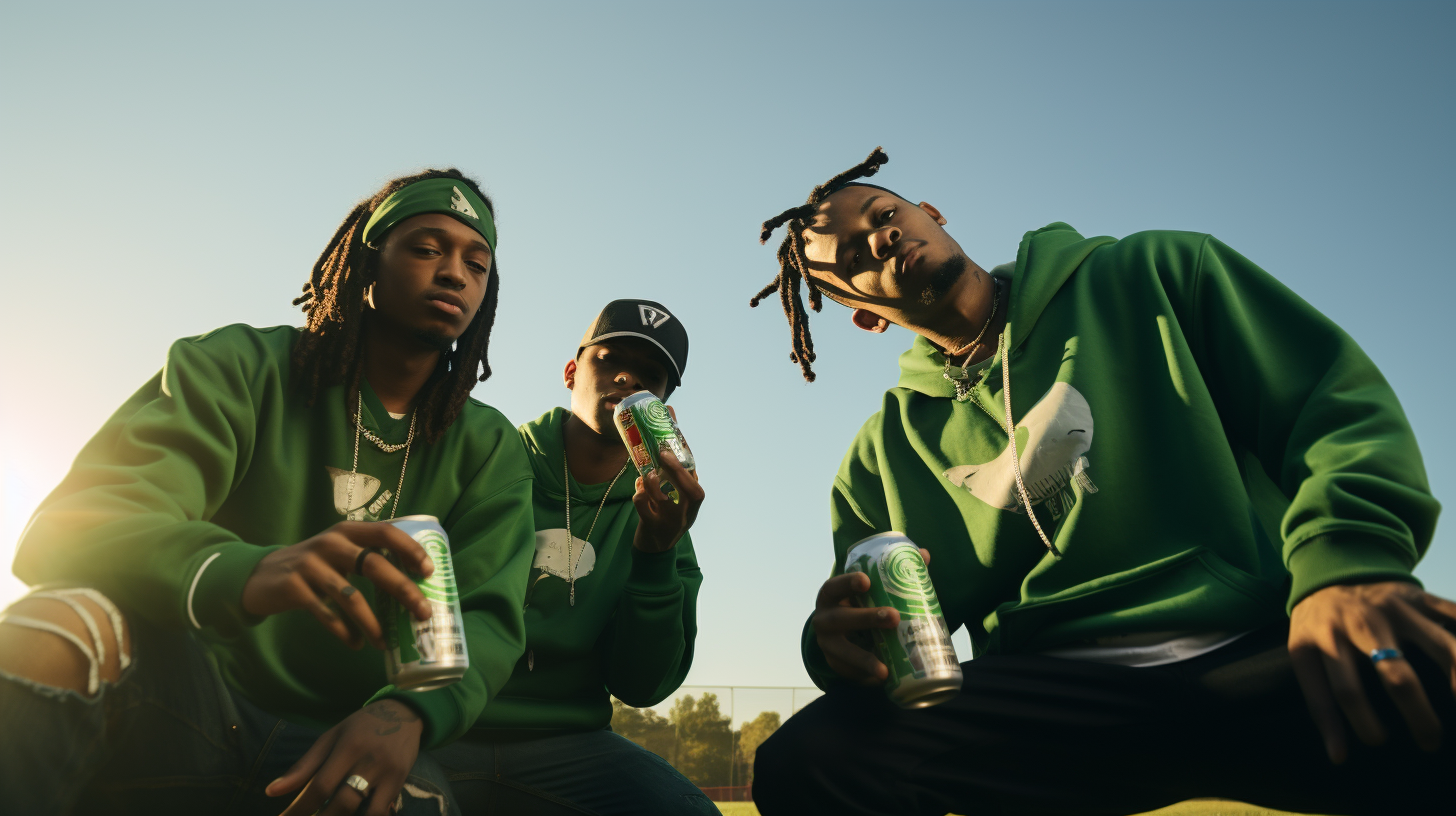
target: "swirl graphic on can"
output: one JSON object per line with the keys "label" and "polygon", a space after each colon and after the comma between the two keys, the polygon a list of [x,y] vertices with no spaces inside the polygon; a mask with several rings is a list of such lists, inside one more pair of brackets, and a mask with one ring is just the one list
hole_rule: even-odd
{"label": "swirl graphic on can", "polygon": [[922,617],[939,616],[942,612],[932,586],[927,566],[914,547],[900,547],[889,551],[877,564],[881,580],[886,591],[905,600],[905,610],[911,614]]}
{"label": "swirl graphic on can", "polygon": [[422,594],[429,600],[445,604],[458,603],[458,592],[453,562],[447,541],[443,535],[432,530],[427,530],[415,537],[417,541],[430,557],[436,569],[428,578],[421,579],[417,584]]}
{"label": "swirl graphic on can", "polygon": [[879,659],[889,669],[885,690],[893,701],[904,708],[918,708],[937,704],[958,695],[962,682],[962,672],[950,638],[951,634],[929,576],[928,568],[916,544],[903,534],[891,532],[873,535],[849,547],[844,566],[844,572],[863,572],[869,579],[869,590],[853,600],[859,607],[889,607],[898,611],[899,623],[893,630],[875,629],[871,631]]}
{"label": "swirl graphic on can", "polygon": [[[661,469],[660,455],[663,449],[670,450],[685,470],[696,476],[695,460],[681,431],[665,405],[651,392],[639,391],[622,400],[613,411],[614,422],[629,452],[629,458],[641,477]],[[681,497],[675,486],[659,473],[662,492],[676,504]]]}
{"label": "swirl graphic on can", "polygon": [[459,680],[469,668],[469,659],[452,555],[446,533],[435,516],[411,515],[388,521],[414,538],[435,565],[430,577],[411,577],[431,608],[431,618],[419,621],[393,597],[385,595],[376,600],[385,638],[386,675],[390,683],[403,690],[424,691],[442,687]]}

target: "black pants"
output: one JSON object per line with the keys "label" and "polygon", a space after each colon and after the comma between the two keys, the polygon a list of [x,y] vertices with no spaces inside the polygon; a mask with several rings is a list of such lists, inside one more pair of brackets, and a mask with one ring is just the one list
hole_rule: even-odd
{"label": "black pants", "polygon": [[814,814],[965,814],[969,816],[1142,813],[1195,797],[1227,798],[1276,809],[1327,814],[1456,814],[1456,789],[1449,780],[1456,767],[1456,699],[1437,665],[1412,649],[1409,655],[1447,732],[1440,752],[1418,750],[1371,667],[1361,678],[1389,733],[1383,748],[1365,747],[1351,733],[1352,757],[1340,767],[1330,764],[1292,671],[1285,646],[1287,626],[1256,632],[1208,655],[1162,667],[1130,668],[1039,656],[988,656],[963,664],[965,683],[958,698],[929,709],[900,710],[879,689],[837,688],[794,715],[757,752],[753,792],[762,816]]}

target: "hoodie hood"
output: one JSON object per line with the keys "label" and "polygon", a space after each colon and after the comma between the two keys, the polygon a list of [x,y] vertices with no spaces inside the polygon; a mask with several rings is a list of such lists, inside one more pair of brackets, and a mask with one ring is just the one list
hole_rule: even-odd
{"label": "hoodie hood", "polygon": [[[536,493],[564,501],[566,493],[563,479],[566,475],[563,462],[564,448],[564,424],[570,413],[566,408],[557,407],[519,428],[532,467]],[[572,503],[601,501],[608,484],[582,485],[571,477]],[[630,500],[635,492],[635,474],[623,473],[612,488],[611,502]]]}
{"label": "hoodie hood", "polygon": [[[1013,352],[1024,342],[1048,304],[1092,251],[1117,239],[1105,236],[1085,238],[1065,222],[1056,222],[1026,234],[1020,244],[1015,263],[995,267],[990,274],[1011,280],[1010,312],[1005,331],[1012,339]],[[954,383],[944,377],[946,356],[922,336],[917,335],[910,349],[899,356],[900,375],[897,385],[933,397],[954,398]],[[970,372],[993,366],[998,358],[994,357],[967,368]]]}

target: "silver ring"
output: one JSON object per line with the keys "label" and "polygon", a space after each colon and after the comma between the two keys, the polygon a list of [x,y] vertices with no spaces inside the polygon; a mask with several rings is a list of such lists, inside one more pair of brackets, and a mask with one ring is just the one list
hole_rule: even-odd
{"label": "silver ring", "polygon": [[1378,648],[1370,651],[1368,655],[1372,663],[1378,663],[1384,660],[1395,660],[1404,659],[1402,652],[1398,649],[1392,648]]}
{"label": "silver ring", "polygon": [[361,794],[363,794],[369,789],[370,783],[360,775],[356,774],[351,774],[343,783],[352,788]]}

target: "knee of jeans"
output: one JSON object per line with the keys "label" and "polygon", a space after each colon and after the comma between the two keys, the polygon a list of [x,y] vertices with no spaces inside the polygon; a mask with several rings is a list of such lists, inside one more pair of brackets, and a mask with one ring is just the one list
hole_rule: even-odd
{"label": "knee of jeans", "polygon": [[95,696],[102,682],[116,683],[131,662],[132,648],[130,632],[125,618],[115,604],[98,591],[86,587],[34,590],[0,613],[0,673],[42,687]]}
{"label": "knee of jeans", "polygon": [[812,750],[814,740],[800,740],[792,718],[758,747],[755,755],[753,777],[754,790],[773,788],[782,779],[794,780],[800,776],[799,765],[806,760],[805,751]]}

